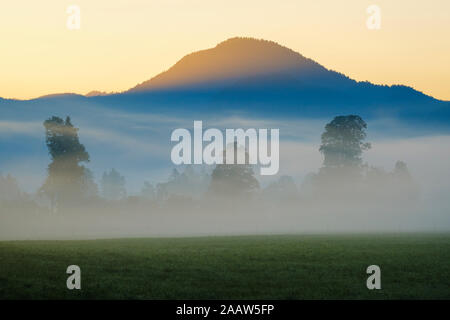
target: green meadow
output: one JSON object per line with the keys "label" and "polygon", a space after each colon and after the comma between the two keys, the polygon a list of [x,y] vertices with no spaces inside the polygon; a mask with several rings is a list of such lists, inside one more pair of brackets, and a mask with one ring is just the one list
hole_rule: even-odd
{"label": "green meadow", "polygon": [[[295,235],[233,236],[178,238],[153,238],[68,241],[0,241],[0,299],[450,299],[450,234],[374,234],[368,235],[348,234],[344,235]],[[366,267],[374,264],[381,267],[381,290],[368,290],[366,286]],[[81,269],[81,290],[67,290],[66,285],[68,265],[78,265]]]}

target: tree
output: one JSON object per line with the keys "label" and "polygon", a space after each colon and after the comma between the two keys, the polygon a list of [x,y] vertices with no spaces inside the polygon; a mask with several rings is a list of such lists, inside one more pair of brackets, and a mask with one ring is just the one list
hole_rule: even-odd
{"label": "tree", "polygon": [[362,163],[362,152],[371,148],[370,143],[365,142],[367,125],[361,117],[356,115],[349,115],[347,116],[338,116],[325,126],[325,130],[321,136],[321,145],[319,150],[324,156],[323,164],[318,173],[311,176],[310,179],[303,184],[302,188],[315,196],[322,197],[337,197],[352,196],[360,189],[364,179],[364,171],[365,167]]}
{"label": "tree", "polygon": [[[249,163],[248,158],[248,153],[244,150],[239,150],[236,142],[234,145],[229,147],[234,148],[234,164],[217,164],[211,175],[210,192],[215,195],[226,196],[247,196],[259,188],[259,181],[255,178],[253,168]],[[237,154],[239,152],[245,152],[245,164],[236,164]],[[226,159],[226,152],[231,150],[223,151],[223,159]]]}
{"label": "tree", "polygon": [[413,179],[412,178],[406,163],[402,161],[396,161],[394,169],[393,174],[397,179],[409,182]]}
{"label": "tree", "polygon": [[49,197],[54,212],[60,206],[69,204],[81,200],[85,193],[85,183],[89,178],[86,179],[86,168],[81,163],[89,162],[89,155],[84,146],[79,142],[78,129],[72,125],[70,117],[66,117],[65,121],[58,117],[54,117],[47,119],[44,123],[46,139],[46,144],[52,161],[48,167],[48,175],[44,184],[41,188],[42,192]]}
{"label": "tree", "polygon": [[186,165],[182,172],[174,168],[169,177],[167,182],[159,183],[157,186],[157,199],[163,201],[172,196],[178,196],[182,198],[192,198],[190,199],[200,198],[208,189],[210,177],[202,170],[195,170],[193,165]]}
{"label": "tree", "polygon": [[126,197],[125,178],[121,176],[119,172],[113,168],[110,172],[104,172],[101,181],[102,193],[105,198],[109,200],[118,200],[122,199]]}
{"label": "tree", "polygon": [[319,150],[324,156],[324,167],[356,167],[362,164],[361,156],[363,151],[370,149],[370,143],[365,143],[366,134],[365,130],[367,125],[362,118],[356,115],[350,115],[346,116],[338,116],[325,126],[325,131],[320,138],[322,143]]}

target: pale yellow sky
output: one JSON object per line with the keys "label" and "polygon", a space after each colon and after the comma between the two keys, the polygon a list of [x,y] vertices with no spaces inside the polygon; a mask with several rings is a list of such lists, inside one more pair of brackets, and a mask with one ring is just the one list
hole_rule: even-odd
{"label": "pale yellow sky", "polygon": [[[171,66],[187,53],[211,47],[228,38],[236,36],[248,36],[275,41],[319,62],[326,67],[343,73],[357,80],[366,80],[379,84],[404,84],[440,99],[450,100],[450,0],[317,0],[313,1],[293,0],[121,0],[15,0],[2,2],[0,13],[0,97],[25,99],[52,93],[72,92],[84,94],[92,90],[108,91],[122,91],[148,79]],[[371,3],[381,7],[381,30],[369,30],[365,24],[369,15],[365,10]],[[66,26],[68,15],[65,11],[69,5],[78,5],[81,10],[80,30],[69,30]]]}

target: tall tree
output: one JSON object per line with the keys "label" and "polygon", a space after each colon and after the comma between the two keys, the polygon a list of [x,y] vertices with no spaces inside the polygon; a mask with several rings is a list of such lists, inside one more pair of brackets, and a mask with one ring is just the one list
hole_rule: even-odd
{"label": "tall tree", "polygon": [[41,191],[48,196],[51,201],[52,207],[54,210],[58,207],[78,201],[83,197],[85,190],[84,185],[86,181],[86,168],[81,163],[89,162],[89,155],[84,146],[79,141],[78,132],[78,128],[74,127],[69,116],[65,120],[54,116],[44,121],[47,148],[52,161],[48,167],[48,176],[44,184],[41,188]]}
{"label": "tall tree", "polygon": [[361,156],[363,151],[370,149],[370,143],[364,142],[366,135],[365,129],[367,128],[367,125],[361,117],[356,115],[350,115],[346,116],[338,116],[325,126],[325,131],[320,138],[322,143],[319,150],[324,156],[324,167],[352,167],[360,166],[362,162]]}

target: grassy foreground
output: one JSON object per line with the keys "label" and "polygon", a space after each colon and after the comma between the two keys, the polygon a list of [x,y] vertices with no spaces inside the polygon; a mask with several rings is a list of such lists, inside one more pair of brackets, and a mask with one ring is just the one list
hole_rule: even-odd
{"label": "grassy foreground", "polygon": [[[86,241],[24,241],[0,242],[0,299],[362,299],[450,299],[450,234],[407,234],[401,235],[325,235],[220,237],[98,240]],[[366,267],[372,264],[380,265],[382,289],[369,291],[366,287]],[[72,263],[81,267],[81,290],[67,290],[66,285],[66,267]]]}

